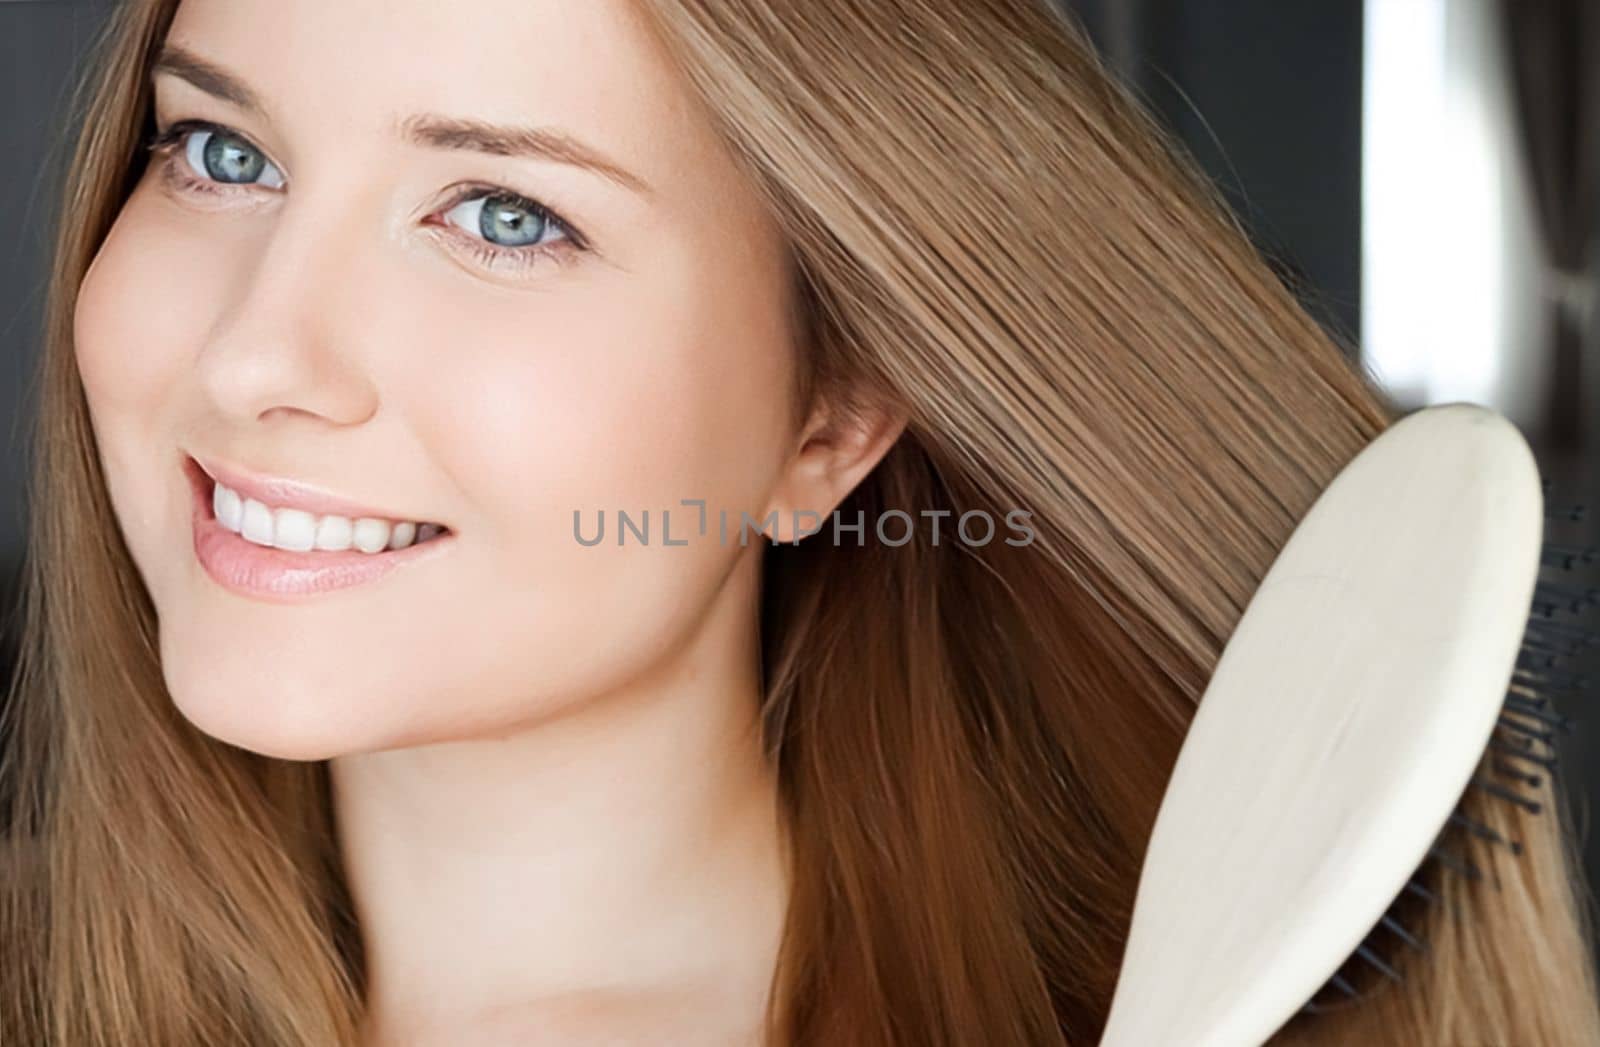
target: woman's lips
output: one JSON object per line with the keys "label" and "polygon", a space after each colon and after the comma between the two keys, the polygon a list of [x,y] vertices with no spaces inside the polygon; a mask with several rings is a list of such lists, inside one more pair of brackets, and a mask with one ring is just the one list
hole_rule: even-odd
{"label": "woman's lips", "polygon": [[435,556],[454,546],[455,535],[447,531],[427,541],[400,549],[368,554],[359,550],[296,552],[256,544],[227,529],[215,517],[212,507],[213,482],[192,458],[184,457],[184,468],[192,494],[193,549],[201,565],[218,584],[238,594],[270,602],[294,602],[307,597],[360,585],[377,579],[398,568]]}

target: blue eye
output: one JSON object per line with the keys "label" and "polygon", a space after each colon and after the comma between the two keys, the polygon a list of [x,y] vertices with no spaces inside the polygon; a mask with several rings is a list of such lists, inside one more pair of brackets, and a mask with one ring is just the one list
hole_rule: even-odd
{"label": "blue eye", "polygon": [[443,214],[444,219],[457,227],[481,237],[494,246],[510,249],[537,246],[555,239],[569,239],[570,235],[562,223],[547,210],[514,194],[503,192],[487,192],[462,201]]}
{"label": "blue eye", "polygon": [[206,129],[198,129],[185,134],[185,159],[196,176],[215,182],[230,185],[258,185],[264,188],[282,188],[284,181],[282,174],[252,145],[241,138]]}
{"label": "blue eye", "polygon": [[[544,260],[564,261],[593,250],[585,236],[557,213],[534,200],[499,186],[480,185],[458,188],[444,211],[435,211],[424,224],[451,227],[461,232],[452,238],[460,249],[463,233],[473,258],[482,266],[499,271],[529,267]],[[162,159],[158,169],[170,193],[192,199],[233,201],[242,197],[254,201],[253,189],[283,190],[286,176],[247,138],[223,126],[196,120],[182,120],[154,133],[145,147]]]}

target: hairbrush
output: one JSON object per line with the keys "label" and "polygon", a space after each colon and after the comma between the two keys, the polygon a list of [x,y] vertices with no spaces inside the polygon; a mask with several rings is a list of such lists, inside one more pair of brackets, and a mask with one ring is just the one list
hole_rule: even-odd
{"label": "hairbrush", "polygon": [[1595,553],[1544,542],[1545,488],[1532,452],[1515,425],[1485,406],[1456,402],[1415,411],[1399,419],[1358,453],[1324,490],[1279,553],[1231,634],[1199,704],[1164,795],[1143,864],[1129,935],[1101,1047],[1255,1047],[1298,1013],[1358,995],[1353,970],[1399,978],[1384,950],[1425,947],[1395,916],[1397,901],[1427,892],[1418,874],[1481,876],[1474,864],[1441,844],[1447,831],[1465,832],[1520,853],[1519,845],[1457,809],[1468,788],[1538,811],[1539,804],[1521,791],[1553,768],[1552,731],[1564,726],[1552,699],[1582,686],[1561,663],[1595,640],[1581,621],[1600,593],[1540,580],[1540,567],[1571,568]]}

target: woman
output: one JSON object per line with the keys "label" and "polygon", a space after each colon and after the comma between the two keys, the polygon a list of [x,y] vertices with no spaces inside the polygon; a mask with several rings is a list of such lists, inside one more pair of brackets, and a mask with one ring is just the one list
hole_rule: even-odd
{"label": "woman", "polygon": [[[1110,1001],[1145,839],[1189,716],[1252,589],[1317,493],[1395,413],[1275,279],[1189,164],[1108,78],[1078,34],[1036,0],[589,0],[389,1],[131,0],[119,10],[90,99],[65,201],[43,388],[26,658],[14,699],[8,779],[15,870],[6,906],[4,1042],[73,1044],[604,1043],[969,1045],[1093,1043]],[[1595,1043],[1599,1024],[1563,840],[1548,817],[1516,825],[1530,852],[1495,866],[1503,890],[1455,883],[1403,985],[1282,1032],[1302,1043]]]}

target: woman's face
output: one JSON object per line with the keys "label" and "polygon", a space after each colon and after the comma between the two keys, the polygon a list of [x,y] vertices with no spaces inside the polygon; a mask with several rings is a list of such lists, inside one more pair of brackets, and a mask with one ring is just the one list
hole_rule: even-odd
{"label": "woman's face", "polygon": [[[637,12],[621,0],[184,0],[154,82],[157,128],[169,132],[93,263],[77,304],[77,354],[115,512],[159,614],[161,659],[175,702],[202,730],[269,755],[309,758],[504,731],[641,678],[682,643],[758,540],[737,541],[738,515],[792,510],[777,495],[794,452],[785,252],[777,229],[673,74]],[[650,520],[648,541],[618,546],[617,510]],[[591,548],[575,538],[574,513],[591,539],[604,510],[606,540]],[[697,536],[700,511],[684,499],[706,500],[710,536]],[[717,509],[732,514],[729,541],[717,538]],[[445,529],[420,544],[413,523]],[[660,530],[671,508],[671,546]]]}

